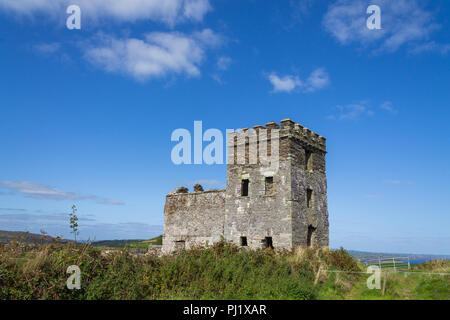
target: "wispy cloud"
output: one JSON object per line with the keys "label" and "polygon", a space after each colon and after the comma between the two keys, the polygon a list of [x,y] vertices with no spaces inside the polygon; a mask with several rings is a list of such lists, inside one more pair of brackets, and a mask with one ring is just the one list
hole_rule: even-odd
{"label": "wispy cloud", "polygon": [[217,69],[222,70],[227,70],[231,64],[232,63],[232,59],[230,57],[224,56],[222,56],[218,58],[217,63]]}
{"label": "wispy cloud", "polygon": [[97,201],[99,202],[97,203],[108,205],[124,205],[124,203],[120,201],[116,200],[101,199]]}
{"label": "wispy cloud", "polygon": [[0,188],[4,188],[9,190],[12,192],[17,192],[24,195],[26,197],[36,199],[59,200],[89,200],[87,199],[95,200],[99,203],[113,205],[124,204],[119,201],[110,200],[106,199],[93,195],[62,191],[47,185],[26,181],[0,181]]}
{"label": "wispy cloud", "polygon": [[96,66],[108,72],[119,73],[125,74],[134,78],[139,81],[143,81],[149,78],[156,78],[163,77],[170,74],[184,74],[188,76],[196,76],[200,75],[199,67],[204,59],[206,48],[220,45],[222,38],[209,29],[208,29],[188,35],[176,32],[155,32],[147,34],[143,39],[131,38],[116,38],[112,36],[100,35],[95,40],[90,42],[85,48],[85,55],[86,59]]}
{"label": "wispy cloud", "polygon": [[[434,16],[432,12],[426,8],[423,3],[415,0],[377,0],[373,1],[361,0],[339,0],[330,5],[323,19],[323,26],[330,33],[343,45],[358,44],[366,48],[370,47],[375,52],[394,52],[403,46],[407,46],[412,49],[424,44],[429,38],[434,31],[441,27],[434,22]],[[369,30],[366,26],[366,19],[370,16],[366,14],[366,9],[371,4],[375,4],[380,6],[381,10],[381,30]]]}
{"label": "wispy cloud", "polygon": [[416,46],[416,47],[410,50],[410,53],[415,54],[419,54],[425,52],[436,52],[441,54],[444,55],[448,54],[450,51],[450,44],[446,44],[436,43],[435,41],[431,41]]}
{"label": "wispy cloud", "polygon": [[76,4],[80,6],[83,16],[93,21],[108,19],[119,22],[132,22],[140,20],[149,20],[166,23],[171,26],[187,21],[201,22],[204,16],[212,9],[209,0],[128,0],[79,0],[75,1],[69,0],[0,0],[0,9],[19,14],[31,16],[36,13],[43,13],[55,17],[65,12],[65,10],[69,5]]}
{"label": "wispy cloud", "polygon": [[[339,105],[334,108],[335,112],[327,116],[327,119],[332,120],[356,120],[371,117],[375,115],[375,108],[369,107],[369,100],[360,101],[360,102],[343,105]],[[392,115],[397,115],[398,111],[393,105],[391,101],[385,101],[379,105],[379,108],[386,112],[390,113]]]}
{"label": "wispy cloud", "polygon": [[312,72],[307,81],[305,87],[305,91],[307,92],[311,92],[322,89],[329,85],[330,82],[328,73],[326,72],[324,68],[318,68]]}
{"label": "wispy cloud", "polygon": [[[94,239],[98,240],[105,239],[134,239],[139,238],[144,239],[153,237],[163,233],[163,227],[159,225],[152,225],[140,222],[130,222],[108,223],[99,221],[91,215],[87,215],[79,214],[79,225],[80,239]],[[14,214],[0,214],[0,224],[4,230],[19,231],[27,231],[39,234],[42,229],[52,236],[61,236],[64,238],[70,238],[71,236],[68,223],[69,219],[67,213],[49,214],[40,214],[16,213]]]}
{"label": "wispy cloud", "polygon": [[62,44],[54,42],[52,43],[42,43],[34,45],[33,48],[36,52],[44,54],[51,54],[55,53],[60,50]]}
{"label": "wispy cloud", "polygon": [[394,115],[398,113],[398,110],[397,110],[393,107],[392,102],[388,101],[386,101],[380,105],[380,108]]}
{"label": "wispy cloud", "polygon": [[273,72],[268,75],[268,79],[273,87],[272,92],[276,93],[283,92],[289,93],[294,91],[307,92],[313,92],[321,89],[329,85],[330,82],[328,73],[326,72],[324,68],[318,68],[312,72],[306,81],[302,81],[298,76],[294,75],[290,75],[280,76]]}
{"label": "wispy cloud", "polygon": [[[38,223],[36,222],[43,223],[42,226],[51,222],[69,221],[68,213],[51,214],[41,214],[19,213],[12,214],[0,214],[0,222],[6,222],[4,221],[14,222],[12,221],[19,222],[33,222]],[[84,221],[96,221],[96,219],[90,218],[83,215],[78,215],[79,221],[83,222]]]}
{"label": "wispy cloud", "polygon": [[217,60],[216,64],[216,68],[217,70],[212,74],[211,75],[212,79],[216,81],[218,84],[222,85],[226,84],[222,77],[223,73],[227,70],[228,70],[233,61],[230,57],[226,56],[220,56]]}
{"label": "wispy cloud", "polygon": [[20,212],[25,212],[26,210],[27,209],[17,208],[0,208],[0,211],[5,211]]}
{"label": "wispy cloud", "polygon": [[414,183],[411,181],[407,181],[396,179],[388,179],[383,181],[385,182],[383,183],[397,185],[403,184],[403,185],[405,184],[410,185]]}
{"label": "wispy cloud", "polygon": [[[285,1],[273,2],[275,6],[274,14],[272,18],[276,23],[280,24],[282,28],[288,31],[304,21],[311,13],[311,9],[316,2],[317,4],[317,0],[291,0]],[[287,3],[288,5],[287,10],[284,10]],[[277,8],[282,7],[284,8]]]}
{"label": "wispy cloud", "polygon": [[290,0],[289,5],[290,3],[291,13],[292,17],[297,21],[302,21],[304,17],[310,13],[311,8],[313,5],[315,1],[313,0]]}
{"label": "wispy cloud", "polygon": [[12,191],[15,191],[23,194],[30,198],[41,199],[64,200],[79,200],[90,199],[95,198],[95,196],[78,194],[71,192],[66,192],[44,185],[26,181],[12,182],[14,181],[0,181],[0,187],[6,188]]}
{"label": "wispy cloud", "polygon": [[372,117],[375,113],[367,106],[366,102],[362,102],[358,103],[345,105],[340,105],[336,106],[336,113],[330,114],[327,118],[331,120],[357,120],[364,117]]}

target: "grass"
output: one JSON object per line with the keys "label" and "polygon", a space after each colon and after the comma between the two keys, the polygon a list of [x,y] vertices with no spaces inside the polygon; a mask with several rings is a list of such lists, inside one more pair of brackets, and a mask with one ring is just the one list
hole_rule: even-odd
{"label": "grass", "polygon": [[148,240],[143,241],[143,243],[147,243],[151,245],[162,245],[162,237],[164,236],[160,235],[156,237]]}
{"label": "grass", "polygon": [[[411,265],[411,269],[407,273],[403,272],[394,272],[394,270],[382,270],[381,286],[385,280],[385,290],[369,290],[366,284],[368,276],[365,275],[358,281],[354,285],[350,290],[325,290],[320,298],[325,299],[348,299],[371,300],[450,300],[450,278],[448,274],[450,273],[450,261],[446,260],[435,260],[416,265]],[[444,272],[446,275],[439,274]],[[333,287],[330,284],[329,288]]]}
{"label": "grass", "polygon": [[[363,264],[355,261],[345,250],[313,249],[298,249],[290,251],[247,250],[222,242],[208,248],[197,248],[174,255],[168,255],[160,257],[149,255],[133,255],[128,248],[117,249],[107,254],[100,249],[88,244],[61,244],[56,242],[51,244],[32,245],[16,242],[0,246],[0,299],[296,299],[449,299],[449,277],[412,275],[405,278],[400,275],[389,275],[384,295],[378,290],[368,290],[365,284],[368,275],[357,273],[329,273],[318,270],[327,270],[359,272],[363,270]],[[74,264],[79,266],[82,272],[81,281],[81,290],[70,290],[66,289],[67,267]],[[417,271],[449,271],[449,261],[422,264],[416,267]]]}

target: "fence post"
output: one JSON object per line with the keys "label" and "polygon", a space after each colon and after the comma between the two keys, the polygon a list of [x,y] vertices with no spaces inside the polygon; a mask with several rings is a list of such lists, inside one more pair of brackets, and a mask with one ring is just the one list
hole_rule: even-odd
{"label": "fence post", "polygon": [[410,259],[408,255],[408,270],[410,270]]}
{"label": "fence post", "polygon": [[394,272],[396,272],[396,269],[395,258],[392,258],[394,267]]}
{"label": "fence post", "polygon": [[379,257],[378,261],[379,259],[379,267],[381,271],[381,257]]}
{"label": "fence post", "polygon": [[383,285],[382,288],[382,294],[384,297],[386,287],[387,277],[387,272],[385,272],[384,275]]}
{"label": "fence post", "polygon": [[316,286],[319,280],[322,269],[322,265],[320,265],[317,273],[316,276],[314,283],[314,286]]}

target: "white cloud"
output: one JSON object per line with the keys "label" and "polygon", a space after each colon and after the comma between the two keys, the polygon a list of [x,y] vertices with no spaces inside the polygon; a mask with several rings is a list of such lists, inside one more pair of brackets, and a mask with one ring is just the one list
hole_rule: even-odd
{"label": "white cloud", "polygon": [[299,87],[303,85],[300,79],[296,76],[287,75],[282,77],[280,77],[274,73],[273,73],[268,76],[269,80],[273,86],[273,92],[289,92],[293,91],[296,87]]}
{"label": "white cloud", "polygon": [[322,68],[320,68],[313,71],[308,78],[304,83],[298,76],[290,75],[286,75],[281,77],[274,73],[269,74],[268,78],[273,86],[273,92],[291,92],[297,89],[303,92],[313,92],[317,90],[321,89],[325,87],[329,84],[329,77],[327,72]]}
{"label": "white cloud", "polygon": [[[328,10],[324,17],[323,22],[325,29],[333,35],[341,44],[345,45],[356,43],[366,47],[371,46],[376,52],[383,51],[392,52],[405,45],[414,47],[427,40],[433,31],[440,27],[433,22],[434,18],[432,13],[416,0],[376,0],[372,1],[362,0],[338,0],[329,6]],[[367,7],[371,4],[375,4],[381,7],[381,30],[369,30],[366,26],[366,21],[369,16],[366,12]]]}
{"label": "white cloud", "polygon": [[307,15],[310,13],[310,10],[314,3],[314,0],[292,0],[288,3],[290,4],[290,9],[292,16],[295,20],[300,21]]}
{"label": "white cloud", "polygon": [[394,115],[398,113],[398,111],[392,106],[392,102],[388,101],[386,101],[380,105],[380,108]]}
{"label": "white cloud", "polygon": [[82,11],[82,16],[96,20],[101,19],[110,18],[120,22],[128,21],[147,20],[162,22],[172,25],[186,20],[197,21],[201,21],[206,13],[212,9],[208,0],[78,0],[74,2],[73,0],[0,0],[0,9],[14,12],[19,14],[30,15],[38,12],[54,16],[64,13],[66,8],[71,4],[75,4],[79,5]]}
{"label": "white cloud", "polygon": [[39,199],[56,200],[89,200],[87,199],[97,200],[97,202],[101,204],[118,205],[122,205],[123,203],[119,201],[105,199],[94,195],[87,195],[70,192],[62,191],[47,185],[26,181],[0,181],[0,188],[5,188],[13,192],[17,192],[22,194],[29,198]]}
{"label": "white cloud", "polygon": [[359,119],[363,117],[370,117],[374,115],[374,112],[366,105],[366,101],[354,104],[350,104],[343,106],[340,105],[336,107],[337,111],[336,113],[328,116],[327,118],[331,120],[355,120]]}
{"label": "white cloud", "polygon": [[191,0],[189,1],[185,1],[184,8],[184,16],[188,18],[190,18],[194,20],[201,21],[203,17],[207,12],[211,10],[211,7],[208,0]]}
{"label": "white cloud", "polygon": [[120,39],[110,36],[101,35],[94,41],[82,48],[85,50],[85,56],[92,64],[109,72],[123,73],[141,81],[151,77],[163,77],[170,73],[181,74],[185,74],[189,76],[198,76],[200,73],[199,66],[203,60],[206,47],[211,46],[217,46],[220,42],[220,37],[208,29],[190,35],[174,32],[155,32],[148,34],[142,39],[130,38]]}
{"label": "white cloud", "polygon": [[443,55],[449,54],[450,50],[450,44],[445,44],[437,43],[433,41],[430,41],[417,46],[409,51],[411,52],[409,53],[417,54],[425,52],[437,52]]}
{"label": "white cloud", "polygon": [[232,63],[232,59],[229,57],[225,56],[221,56],[217,61],[217,69],[222,70],[227,70],[231,64]]}
{"label": "white cloud", "polygon": [[233,61],[230,57],[224,56],[222,56],[217,59],[216,65],[216,69],[217,69],[215,73],[211,74],[212,79],[216,81],[219,85],[225,85],[226,83],[227,82],[222,79],[222,75],[224,71],[228,70],[228,69],[233,62]]}
{"label": "white cloud", "polygon": [[70,200],[82,200],[92,198],[94,197],[90,195],[83,195],[70,192],[66,192],[58,190],[48,186],[31,182],[25,181],[14,182],[12,181],[0,181],[0,187],[6,188],[11,190],[25,194],[28,197],[37,199]]}
{"label": "white cloud", "polygon": [[197,31],[192,34],[193,39],[198,41],[198,43],[204,45],[202,46],[211,47],[217,47],[221,45],[224,41],[223,37],[214,32],[210,29],[205,29],[201,31]]}
{"label": "white cloud", "polygon": [[307,83],[306,84],[306,91],[311,92],[321,89],[329,85],[329,76],[327,72],[322,68],[319,68],[312,72],[308,79]]}
{"label": "white cloud", "polygon": [[98,202],[98,203],[108,205],[124,205],[124,203],[120,201],[116,200],[100,199]]}
{"label": "white cloud", "polygon": [[60,43],[41,43],[33,46],[34,50],[35,50],[40,53],[45,54],[52,54],[56,52],[60,49],[61,46]]}

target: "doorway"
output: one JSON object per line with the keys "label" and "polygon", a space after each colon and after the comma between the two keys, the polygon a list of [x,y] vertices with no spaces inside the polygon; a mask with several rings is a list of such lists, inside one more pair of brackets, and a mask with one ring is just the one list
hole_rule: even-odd
{"label": "doorway", "polygon": [[311,225],[308,226],[307,241],[307,247],[311,247],[314,244],[315,240],[315,234],[316,228],[315,228]]}
{"label": "doorway", "polygon": [[272,237],[265,237],[264,242],[264,246],[265,248],[269,248],[273,249],[273,246]]}

